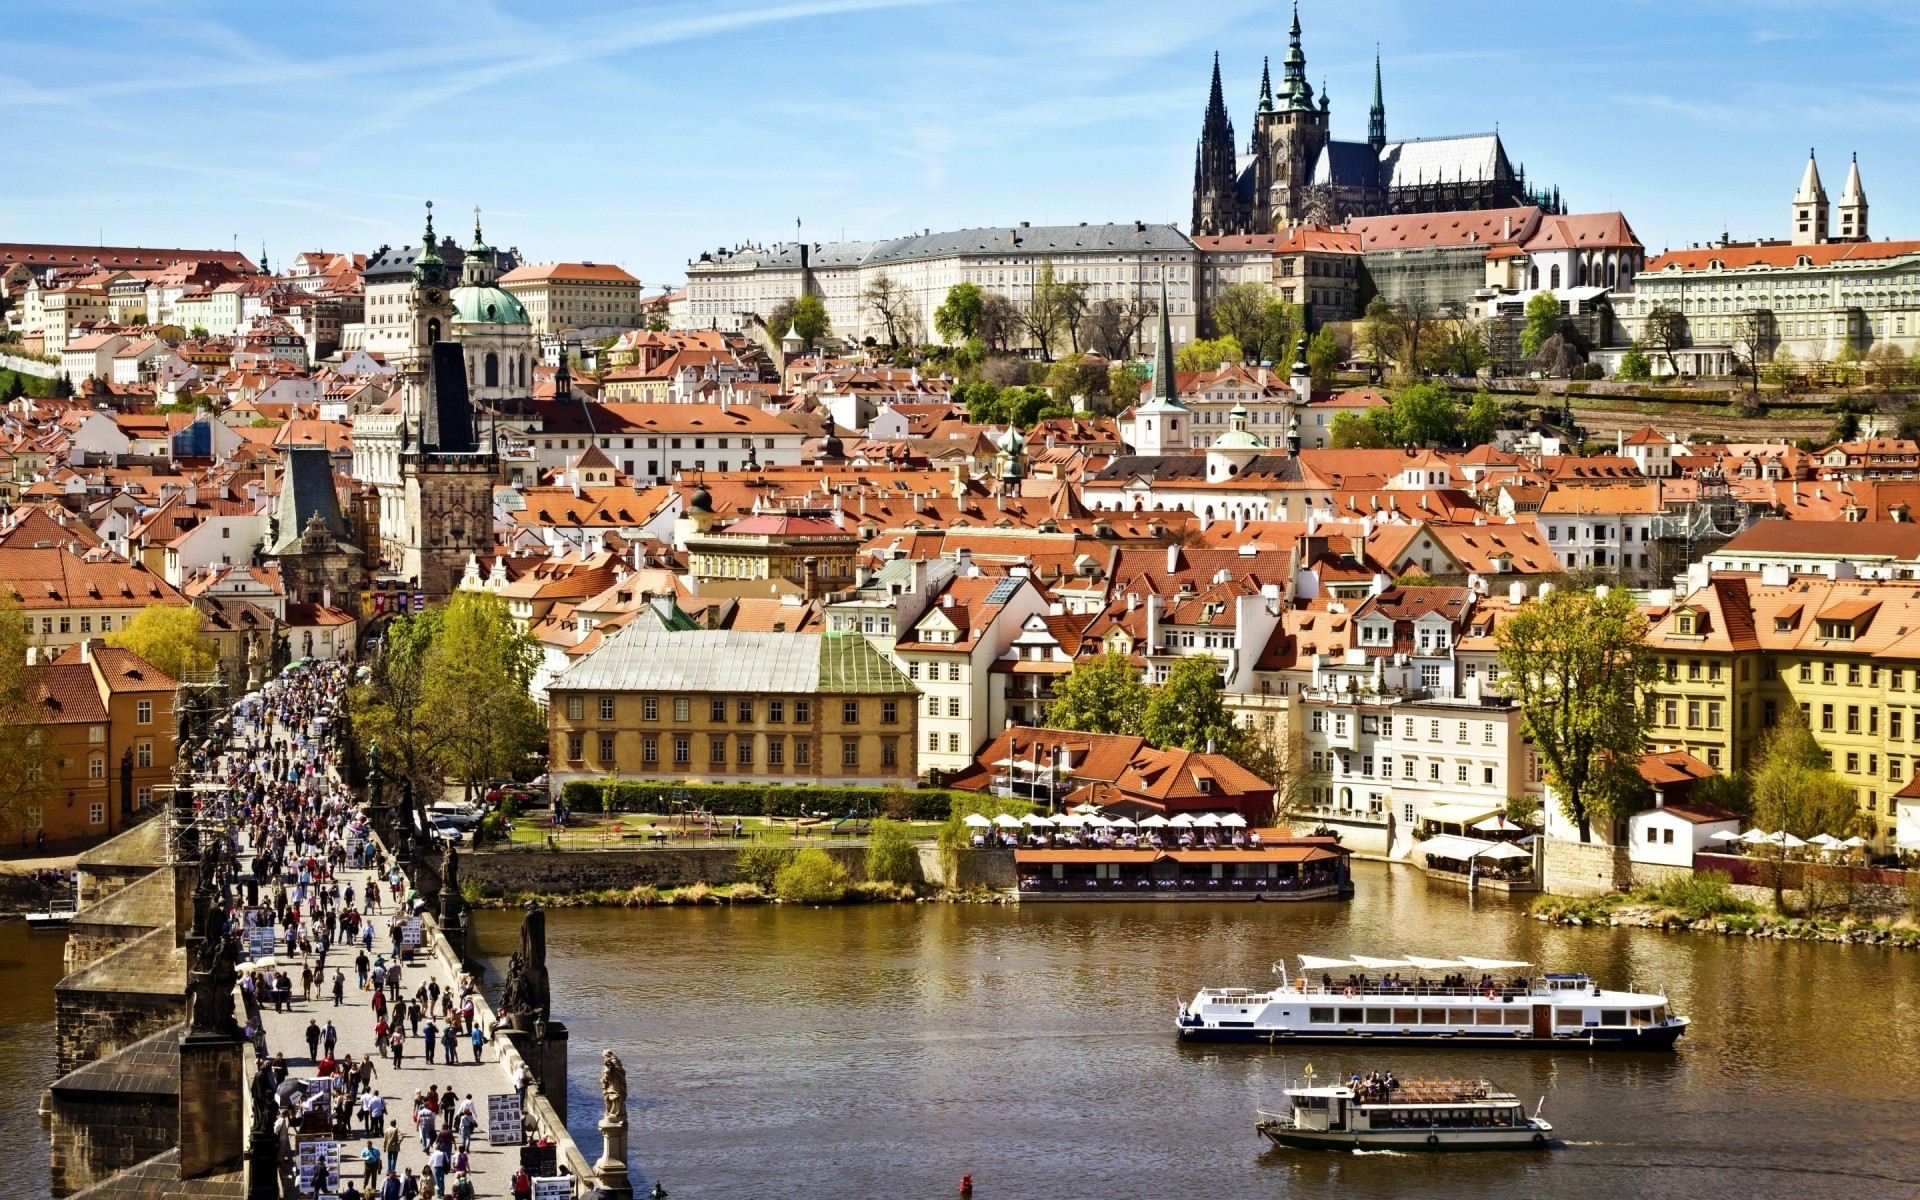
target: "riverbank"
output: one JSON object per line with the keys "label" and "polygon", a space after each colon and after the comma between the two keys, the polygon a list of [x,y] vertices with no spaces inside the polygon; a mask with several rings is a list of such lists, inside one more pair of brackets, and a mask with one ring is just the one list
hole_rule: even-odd
{"label": "riverbank", "polygon": [[512,891],[489,895],[468,892],[467,908],[486,910],[521,909],[530,903],[549,909],[588,908],[700,907],[718,905],[924,903],[1015,903],[1015,896],[988,888],[952,891],[930,884],[908,885],[853,881],[838,900],[798,900],[782,898],[749,881],[715,886],[700,882],[684,886],[640,885],[628,888],[603,888],[556,892]]}
{"label": "riverbank", "polygon": [[1528,914],[1537,921],[1564,927],[1601,926],[1780,940],[1807,941],[1920,949],[1920,925],[1909,919],[1894,921],[1848,917],[1826,920],[1765,912],[1756,906],[1746,911],[1705,912],[1623,893],[1611,896],[1583,897],[1543,896],[1536,901]]}

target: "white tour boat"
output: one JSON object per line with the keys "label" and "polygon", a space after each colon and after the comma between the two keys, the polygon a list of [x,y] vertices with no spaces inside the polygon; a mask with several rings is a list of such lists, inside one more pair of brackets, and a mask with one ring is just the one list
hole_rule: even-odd
{"label": "white tour boat", "polygon": [[1286,1113],[1260,1112],[1256,1129],[1278,1145],[1296,1148],[1436,1150],[1536,1149],[1549,1147],[1552,1125],[1537,1115],[1529,1116],[1519,1098],[1484,1079],[1387,1081],[1376,1078],[1314,1087],[1309,1065],[1305,1084],[1284,1089],[1290,1104]]}
{"label": "white tour boat", "polygon": [[1596,1048],[1671,1049],[1690,1021],[1672,1012],[1665,993],[1608,990],[1584,974],[1527,974],[1528,962],[1477,958],[1325,958],[1302,955],[1300,975],[1290,977],[1281,963],[1273,967],[1282,982],[1271,990],[1207,987],[1179,1006],[1176,1027],[1179,1038],[1191,1041],[1323,1044],[1355,1042],[1433,1046],[1532,1047],[1583,1043]]}

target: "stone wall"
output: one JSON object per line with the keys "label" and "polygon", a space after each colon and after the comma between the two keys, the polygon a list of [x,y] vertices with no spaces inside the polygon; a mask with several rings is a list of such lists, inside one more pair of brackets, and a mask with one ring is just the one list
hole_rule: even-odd
{"label": "stone wall", "polygon": [[956,879],[951,885],[947,882],[937,845],[928,843],[917,846],[922,878],[931,883],[962,890],[981,888],[1010,891],[1018,886],[1014,862],[1014,851],[1010,849],[961,849],[956,856]]}
{"label": "stone wall", "polygon": [[1625,849],[1600,843],[1584,843],[1548,838],[1546,845],[1542,885],[1547,892],[1570,896],[1593,895],[1619,890],[1631,884],[1633,866]]}
{"label": "stone wall", "polygon": [[[462,856],[461,881],[475,883],[491,895],[507,891],[560,893],[641,886],[678,887],[704,881],[710,885],[728,884],[737,881],[737,850],[732,847],[673,848],[590,851],[484,851]],[[865,845],[825,846],[826,851],[858,878],[864,878]]]}
{"label": "stone wall", "polygon": [[151,932],[133,944],[66,977],[55,988],[56,1070],[61,1076],[177,1022],[186,1016],[184,951],[174,945],[171,927]]}
{"label": "stone wall", "polygon": [[51,1195],[67,1196],[174,1147],[179,1115],[178,1096],[120,1096],[99,1092],[82,1098],[48,1094],[43,1116],[50,1142]]}

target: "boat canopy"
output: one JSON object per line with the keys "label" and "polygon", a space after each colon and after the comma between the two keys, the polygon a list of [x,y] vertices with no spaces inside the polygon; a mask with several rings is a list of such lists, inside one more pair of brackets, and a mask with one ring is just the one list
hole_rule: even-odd
{"label": "boat canopy", "polygon": [[1303,971],[1328,971],[1337,969],[1392,970],[1411,968],[1427,971],[1449,971],[1463,969],[1486,971],[1513,970],[1531,966],[1529,962],[1464,956],[1448,959],[1414,956],[1399,958],[1382,958],[1367,956],[1353,956],[1342,958],[1300,955],[1299,960]]}

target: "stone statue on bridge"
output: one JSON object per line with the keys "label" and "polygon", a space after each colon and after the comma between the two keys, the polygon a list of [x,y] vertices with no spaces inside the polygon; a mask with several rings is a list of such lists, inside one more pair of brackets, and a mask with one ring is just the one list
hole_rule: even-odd
{"label": "stone statue on bridge", "polygon": [[597,1124],[603,1135],[603,1155],[594,1165],[602,1193],[618,1196],[631,1195],[631,1185],[626,1162],[628,1129],[627,1106],[628,1081],[625,1067],[616,1053],[609,1048],[603,1052],[603,1069],[600,1083],[606,1112]]}
{"label": "stone statue on bridge", "polygon": [[236,939],[223,933],[211,933],[189,940],[189,974],[188,987],[190,1034],[234,1035],[239,1031],[234,1018],[234,992],[237,982],[238,953]]}
{"label": "stone statue on bridge", "polygon": [[549,979],[546,964],[544,911],[530,903],[521,925],[521,948],[511,956],[501,1004],[501,1014],[510,1028],[522,1031],[533,1031],[537,1022],[546,1022],[550,1016]]}

